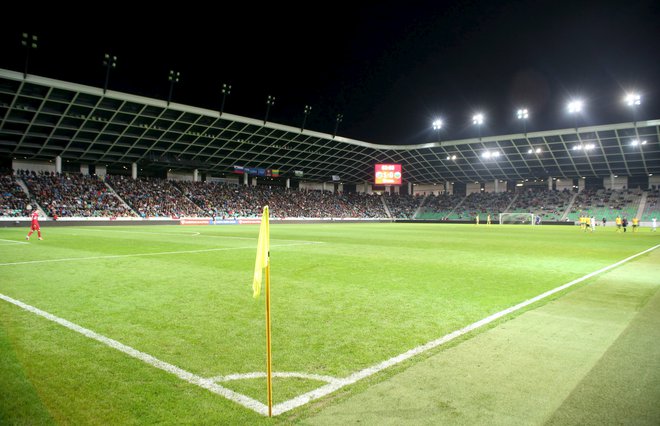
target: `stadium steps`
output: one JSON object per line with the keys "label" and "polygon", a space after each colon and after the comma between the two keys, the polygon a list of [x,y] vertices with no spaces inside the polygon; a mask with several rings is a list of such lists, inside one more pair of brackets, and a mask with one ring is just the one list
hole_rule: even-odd
{"label": "stadium steps", "polygon": [[641,219],[643,215],[645,208],[648,196],[648,191],[643,191],[640,200],[639,207],[637,211],[636,217]]}
{"label": "stadium steps", "polygon": [[566,208],[566,209],[560,219],[561,222],[565,221],[569,214],[572,208],[579,193],[575,193],[569,202]]}
{"label": "stadium steps", "polygon": [[119,195],[117,191],[115,191],[113,187],[109,185],[105,180],[104,182],[105,186],[120,200],[127,209],[131,211],[139,217],[140,215],[120,196]]}
{"label": "stadium steps", "polygon": [[515,193],[514,197],[512,198],[510,202],[505,209],[504,212],[509,212],[509,211],[514,204],[517,199],[519,195],[519,193]]}
{"label": "stadium steps", "polygon": [[45,210],[41,207],[35,198],[33,197],[23,179],[18,176],[15,176],[15,180],[22,190],[27,194],[30,204],[34,206],[34,207],[39,213],[40,217],[49,217]]}
{"label": "stadium steps", "polygon": [[444,217],[447,218],[448,218],[457,211],[457,210],[464,202],[468,197],[468,195],[467,195],[463,198],[462,198],[460,202],[454,206],[452,210],[450,210],[448,214]]}
{"label": "stadium steps", "polygon": [[28,188],[26,184],[24,183],[23,179],[18,176],[15,176],[15,180],[24,192],[24,193],[30,197],[30,193]]}
{"label": "stadium steps", "polygon": [[418,214],[421,212],[424,205],[429,195],[427,194],[425,194],[423,199],[413,215],[412,220],[417,219]]}
{"label": "stadium steps", "polygon": [[384,208],[389,219],[393,219],[392,215],[387,204],[384,196],[380,195]]}

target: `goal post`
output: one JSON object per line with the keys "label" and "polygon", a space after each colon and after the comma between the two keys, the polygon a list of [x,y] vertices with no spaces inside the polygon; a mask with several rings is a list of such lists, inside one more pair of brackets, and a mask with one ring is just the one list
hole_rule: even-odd
{"label": "goal post", "polygon": [[499,213],[499,224],[514,224],[531,225],[535,225],[536,221],[536,216],[532,213]]}

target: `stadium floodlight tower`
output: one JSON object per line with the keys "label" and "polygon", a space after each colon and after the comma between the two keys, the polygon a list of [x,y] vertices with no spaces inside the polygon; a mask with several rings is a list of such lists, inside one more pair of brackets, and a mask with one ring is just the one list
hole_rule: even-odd
{"label": "stadium floodlight tower", "polygon": [[529,112],[527,108],[521,108],[517,110],[517,119],[521,121],[523,128],[523,134],[525,135],[527,134],[526,129],[526,124],[527,120],[529,117]]}
{"label": "stadium floodlight tower", "polygon": [[33,49],[37,49],[38,45],[38,38],[35,34],[22,33],[21,45],[26,49],[25,63],[24,74],[24,78],[27,77],[30,52]]}
{"label": "stadium floodlight tower", "polygon": [[435,119],[432,123],[432,127],[433,129],[436,133],[437,139],[440,140],[440,132],[443,126],[443,120],[441,119]]}
{"label": "stadium floodlight tower", "polygon": [[223,114],[225,105],[226,97],[231,94],[231,88],[232,88],[231,84],[223,83],[222,88],[222,96],[223,94],[222,101],[220,111],[220,115],[222,115]]}
{"label": "stadium floodlight tower", "polygon": [[310,105],[305,105],[305,107],[303,113],[304,115],[302,124],[301,128],[301,132],[304,131],[305,125],[308,117],[311,112],[312,108]]}
{"label": "stadium floodlight tower", "polygon": [[274,105],[276,98],[277,97],[269,95],[267,96],[266,105],[266,112],[264,120],[264,126],[267,122],[268,118],[271,107]]}
{"label": "stadium floodlight tower", "polygon": [[104,86],[103,93],[105,94],[107,91],[108,84],[109,82],[110,70],[114,68],[116,68],[117,62],[117,56],[111,55],[107,53],[105,53],[103,61],[103,66],[106,67],[106,73]]}
{"label": "stadium floodlight tower", "polygon": [[175,72],[174,70],[170,70],[169,73],[168,79],[170,82],[170,88],[168,97],[167,101],[167,105],[169,106],[171,101],[172,96],[175,83],[178,83],[179,81],[180,76],[180,72]]}
{"label": "stadium floodlight tower", "polygon": [[583,106],[583,101],[578,99],[574,100],[572,100],[568,103],[567,108],[568,112],[573,115],[576,132],[577,134],[578,128],[578,114],[582,112]]}
{"label": "stadium floodlight tower", "polygon": [[630,107],[632,111],[633,124],[636,128],[636,110],[641,104],[641,95],[637,93],[628,93],[624,98],[624,102]]}
{"label": "stadium floodlight tower", "polygon": [[333,140],[336,136],[338,131],[339,125],[343,120],[343,114],[339,113],[336,116],[336,123],[333,135]]}
{"label": "stadium floodlight tower", "polygon": [[484,122],[484,117],[483,113],[478,113],[473,116],[472,120],[473,124],[477,126],[478,132],[478,137],[481,142],[481,127]]}

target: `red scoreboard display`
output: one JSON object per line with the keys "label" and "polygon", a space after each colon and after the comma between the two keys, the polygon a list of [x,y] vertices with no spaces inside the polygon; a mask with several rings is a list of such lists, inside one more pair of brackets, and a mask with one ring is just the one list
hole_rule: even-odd
{"label": "red scoreboard display", "polygon": [[375,164],[375,185],[401,185],[402,181],[401,164]]}

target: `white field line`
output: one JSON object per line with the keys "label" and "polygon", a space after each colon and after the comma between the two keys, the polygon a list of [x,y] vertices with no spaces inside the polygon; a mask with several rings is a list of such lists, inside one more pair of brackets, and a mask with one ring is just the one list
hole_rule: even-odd
{"label": "white field line", "polygon": [[[331,383],[339,382],[342,380],[331,376],[312,374],[293,372],[272,372],[272,377],[281,378],[297,378],[321,381]],[[224,382],[238,380],[265,378],[268,376],[265,372],[252,372],[250,373],[245,373],[222,376],[217,376],[207,379],[216,382]]]}
{"label": "white field line", "polygon": [[347,377],[321,387],[289,400],[273,406],[273,415],[281,414],[327,395],[345,386],[349,385],[402,362],[412,357],[437,347],[467,333],[532,304],[554,294],[597,275],[619,266],[635,258],[658,248],[660,244],[586,275],[513,306],[489,316],[481,320],[439,338],[375,365],[354,373]]}
{"label": "white field line", "polygon": [[[197,236],[202,234],[199,232],[158,232],[138,231],[126,230],[104,229],[98,229],[83,227],[75,229],[78,231],[92,232],[115,233],[141,234],[152,235],[163,235],[186,236]],[[248,237],[220,236],[219,237],[235,239],[256,240],[257,238]],[[70,235],[78,235],[73,233]]]}
{"label": "white field line", "polygon": [[[218,251],[243,250],[249,249],[252,250],[256,250],[256,246],[251,246],[247,247],[236,247],[218,248],[193,250],[175,251],[148,253],[141,253],[121,255],[113,255],[97,256],[49,259],[25,261],[0,263],[0,266],[7,266],[44,263],[89,260],[110,259],[114,259],[134,257],[154,256],[165,255],[170,255],[211,252]],[[270,247],[286,247],[303,245],[322,244],[324,243],[303,242],[305,243],[282,244],[276,245],[270,245]]]}
{"label": "white field line", "polygon": [[124,353],[132,357],[140,360],[152,366],[172,374],[189,383],[199,386],[224,397],[254,411],[263,415],[268,415],[268,408],[265,404],[221,386],[208,379],[201,377],[128,346],[83,327],[29,305],[5,295],[0,294],[0,298],[21,308],[45,318],[83,335]]}
{"label": "white field line", "polygon": [[[325,396],[343,387],[347,386],[402,362],[412,357],[432,349],[534,303],[583,281],[621,265],[633,259],[658,248],[660,244],[648,249],[541,294],[439,338],[375,365],[354,373],[343,379],[338,379],[327,376],[307,375],[303,373],[275,373],[275,377],[297,377],[312,378],[329,382],[328,384],[289,400],[274,406],[272,410],[273,415],[278,415]],[[235,380],[239,378],[254,378],[265,377],[265,373],[250,373],[239,375],[218,376],[213,378],[203,378],[160,360],[154,357],[60,318],[2,294],[0,294],[1,299],[48,319],[143,361],[155,367],[171,373],[188,382],[200,386],[265,416],[268,412],[268,408],[265,404],[216,384],[214,381],[222,381]]]}
{"label": "white field line", "polygon": [[[159,235],[191,236],[198,236],[212,238],[234,239],[245,240],[257,240],[257,237],[249,237],[231,236],[208,234],[202,234],[199,232],[190,233],[164,232],[133,231],[127,230],[117,230],[95,229],[83,227],[76,230],[80,230],[94,232],[108,232],[136,234]],[[312,243],[325,243],[321,241],[298,240],[282,239],[278,238],[279,241],[292,241]]]}
{"label": "white field line", "polygon": [[0,245],[17,244],[30,244],[24,241],[19,241],[3,239],[0,239],[0,242],[4,242],[4,244],[0,244]]}

